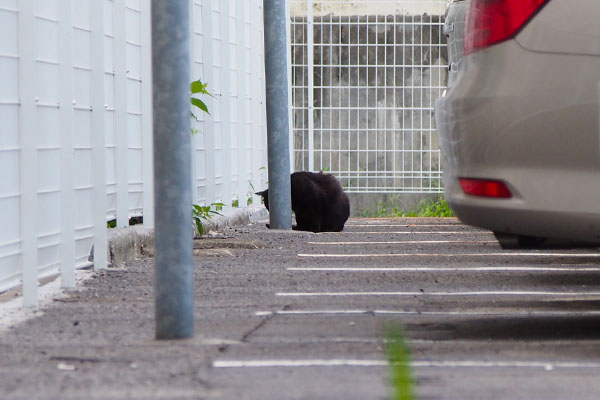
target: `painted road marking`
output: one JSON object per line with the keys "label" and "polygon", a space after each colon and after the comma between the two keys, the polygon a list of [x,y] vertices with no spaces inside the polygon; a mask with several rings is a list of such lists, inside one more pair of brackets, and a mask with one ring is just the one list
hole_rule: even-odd
{"label": "painted road marking", "polygon": [[[453,227],[464,226],[459,224],[379,224],[375,223],[367,224],[357,224],[351,223],[345,225],[348,227]],[[470,228],[464,225],[465,230],[469,230]]]}
{"label": "painted road marking", "polygon": [[330,235],[353,234],[411,234],[453,234],[476,235],[484,235],[493,236],[493,232],[484,232],[462,231],[409,231],[411,230],[405,231],[360,231],[355,231],[333,232],[321,232],[316,235]]}
{"label": "painted road marking", "polygon": [[[367,344],[381,344],[390,343],[390,340],[383,337],[333,337],[329,336],[321,337],[270,337],[252,337],[251,344],[333,344],[344,343]],[[538,347],[547,347],[548,345],[573,347],[574,340],[564,339],[544,339],[537,341],[532,341],[528,339],[517,339],[493,339],[493,345],[509,345],[514,348],[515,344],[526,345],[530,345]],[[404,340],[407,345],[417,346],[430,345],[447,345],[448,343],[477,344],[489,348],[492,342],[484,341],[480,339],[454,339],[406,339]],[[581,346],[595,346],[599,344],[599,339],[577,339],[576,343]],[[242,342],[232,341],[231,345],[247,345]],[[217,343],[219,339],[213,339],[212,342]]]}
{"label": "painted road marking", "polygon": [[584,292],[580,291],[574,292],[529,291],[475,291],[453,292],[423,292],[419,291],[415,292],[377,292],[372,292],[282,292],[276,293],[276,296],[287,297],[340,297],[363,296],[410,296],[414,297],[418,296],[445,297],[491,296],[512,296],[549,297],[595,298],[600,297],[600,292]]}
{"label": "painted road marking", "polygon": [[404,310],[341,310],[290,310],[268,311],[261,311],[255,312],[255,316],[270,316],[275,315],[298,316],[341,315],[349,315],[353,316],[360,315],[414,315],[437,316],[495,316],[518,317],[569,317],[596,316],[600,316],[600,310],[593,310],[575,311],[571,310],[559,311],[548,310],[520,311],[430,311]]}
{"label": "painted road marking", "polygon": [[379,245],[402,244],[481,244],[498,243],[494,240],[408,240],[406,241],[357,241],[335,242],[307,242],[307,244],[316,245],[333,245],[337,246],[352,245],[352,246],[359,245]]}
{"label": "painted road marking", "polygon": [[[275,315],[300,316],[321,316],[336,315],[341,316],[378,315],[469,316],[547,317],[576,317],[600,315],[600,310],[571,311],[567,310],[505,310],[478,311],[474,310],[456,311],[379,310],[355,309],[341,310],[337,309],[305,310],[256,311],[255,316],[266,317]],[[483,360],[414,360],[409,366],[417,368],[524,368],[547,370],[574,368],[600,369],[600,363],[592,362],[529,360],[520,361],[502,360],[497,361]],[[299,267],[287,268],[288,271],[389,272],[568,272],[600,272],[600,267],[509,267],[429,267],[355,268],[339,267],[303,268]],[[600,298],[600,292],[485,291],[443,292],[390,292],[284,293],[276,293],[276,296],[464,296],[551,296],[563,299],[570,298]],[[218,360],[213,362],[214,368],[349,367],[389,367],[388,361],[377,359],[283,359],[279,360]],[[459,224],[378,224],[348,223],[345,238],[357,238],[356,234],[412,235],[405,238],[413,238],[417,235],[456,235],[455,239],[470,235],[474,238],[488,239],[491,232],[462,230],[457,226],[451,231],[432,230],[420,232],[417,228],[432,228],[453,227]],[[548,257],[595,258],[600,257],[599,253],[543,253],[503,252],[499,253],[432,254],[298,254],[299,257],[312,258],[396,257]],[[346,246],[412,244],[447,244],[496,243],[496,240],[404,240],[380,242],[369,241],[363,242],[340,241],[332,242],[308,242],[308,244],[320,246]],[[366,231],[353,230],[354,227],[375,230],[385,227],[400,228],[396,232],[384,231]],[[332,341],[348,341],[348,338],[317,338],[328,343]],[[380,343],[385,339],[366,339],[373,343]],[[421,343],[437,343],[439,342],[422,340]],[[408,340],[407,343],[418,343],[418,340]],[[318,235],[310,238],[318,241]],[[508,341],[508,345],[513,345],[514,341]],[[365,339],[352,339],[364,342]],[[562,341],[567,345],[571,341]],[[272,343],[271,337],[268,343]]]}
{"label": "painted road marking", "polygon": [[600,258],[600,253],[536,253],[514,252],[504,252],[500,253],[387,253],[389,254],[373,253],[343,254],[306,254],[300,253],[297,257],[310,258],[337,258],[392,257],[516,257],[537,257],[544,258],[549,257],[582,258]]}
{"label": "painted road marking", "polygon": [[320,272],[318,271],[331,272],[600,272],[600,267],[509,267],[354,267],[288,267],[287,271]]}
{"label": "painted road marking", "polygon": [[366,217],[362,218],[350,218],[347,223],[383,223],[398,222],[409,223],[409,222],[414,224],[419,223],[428,223],[435,222],[453,224],[466,226],[456,217],[438,218],[440,217],[382,217],[384,218],[376,217]]}
{"label": "painted road marking", "polygon": [[[556,369],[593,368],[595,369],[600,368],[600,363],[592,362],[571,362],[549,361],[490,361],[468,360],[455,361],[447,360],[416,360],[409,363],[410,367],[421,368],[427,367],[436,368],[530,368],[543,369],[549,371]],[[213,362],[213,368],[265,368],[288,367],[294,368],[301,367],[387,367],[391,364],[385,360],[335,359],[321,359],[283,360],[218,360]]]}

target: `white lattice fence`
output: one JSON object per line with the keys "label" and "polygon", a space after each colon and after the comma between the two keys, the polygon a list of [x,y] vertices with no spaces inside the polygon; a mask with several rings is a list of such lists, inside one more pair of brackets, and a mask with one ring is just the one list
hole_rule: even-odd
{"label": "white lattice fence", "polygon": [[[99,268],[106,266],[107,221],[116,218],[117,226],[128,226],[130,217],[144,215],[144,224],[153,226],[150,33],[150,0],[2,0],[0,4],[0,119],[3,123],[0,144],[0,292],[23,282],[26,304],[35,304],[38,278],[62,272],[63,285],[73,285],[74,269],[90,265],[90,248],[102,249],[94,252],[94,267]],[[243,206],[254,198],[252,187],[264,187],[265,147],[262,0],[219,1],[215,0],[190,1],[192,16],[192,80],[200,78],[207,83],[216,98],[207,100],[212,113],[194,126],[202,132],[194,136],[194,201],[209,204],[216,201]]]}
{"label": "white lattice fence", "polygon": [[[150,200],[144,209],[144,189],[151,194],[151,170],[150,123],[150,51],[149,2],[139,0],[49,0],[43,1],[22,0],[0,2],[0,113],[4,128],[0,140],[0,168],[3,174],[0,190],[0,221],[3,227],[0,236],[0,291],[23,282],[26,303],[35,303],[38,278],[62,272],[64,285],[73,285],[74,270],[91,264],[89,260],[91,247],[106,248],[107,220],[116,218],[120,226],[128,225],[128,217],[141,215],[152,205]],[[95,265],[106,266],[106,252],[97,252]]]}
{"label": "white lattice fence", "polygon": [[193,137],[195,151],[193,157],[195,167],[193,173],[196,202],[203,204],[222,202],[229,206],[233,203],[243,207],[250,203],[260,204],[254,192],[266,186],[266,139],[264,65],[264,50],[262,20],[262,0],[221,1],[215,0],[193,2],[193,44],[194,51],[192,70],[194,80],[200,78],[209,85],[208,89],[215,97],[205,99],[211,115],[197,114],[201,121],[193,126],[200,132]]}
{"label": "white lattice fence", "polygon": [[348,192],[377,192],[424,193],[441,191],[441,162],[433,114],[433,103],[445,88],[447,69],[445,41],[442,30],[446,0],[292,0],[291,15],[292,67],[295,170],[326,170],[339,177]]}

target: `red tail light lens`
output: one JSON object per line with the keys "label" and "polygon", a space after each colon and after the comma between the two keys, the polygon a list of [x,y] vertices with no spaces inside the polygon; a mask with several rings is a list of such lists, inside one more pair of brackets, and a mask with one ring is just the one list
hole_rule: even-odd
{"label": "red tail light lens", "polygon": [[506,199],[512,197],[512,194],[504,182],[496,180],[475,179],[467,178],[459,178],[460,185],[465,193],[470,195],[482,197],[502,198]]}
{"label": "red tail light lens", "polygon": [[465,26],[464,49],[464,54],[470,54],[477,51],[515,36],[518,32],[549,0],[472,0],[469,9]]}

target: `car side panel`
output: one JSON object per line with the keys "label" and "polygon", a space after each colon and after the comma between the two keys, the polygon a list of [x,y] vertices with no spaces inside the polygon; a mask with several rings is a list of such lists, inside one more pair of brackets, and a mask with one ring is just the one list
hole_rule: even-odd
{"label": "car side panel", "polygon": [[[538,236],[560,237],[568,234],[570,238],[581,240],[600,240],[600,162],[598,138],[598,93],[597,85],[600,80],[600,57],[565,54],[552,54],[528,51],[515,41],[511,40],[465,57],[456,83],[436,105],[436,115],[442,150],[444,156],[445,190],[447,200],[463,222],[493,230]],[[515,195],[512,200],[485,199],[464,195],[456,179],[462,176],[505,180]],[[570,217],[589,221],[585,226],[574,224],[567,229],[559,229]]]}
{"label": "car side panel", "polygon": [[531,51],[550,52],[568,54],[593,55],[600,56],[600,24],[598,20],[600,13],[600,0],[551,0],[517,37],[518,43]]}

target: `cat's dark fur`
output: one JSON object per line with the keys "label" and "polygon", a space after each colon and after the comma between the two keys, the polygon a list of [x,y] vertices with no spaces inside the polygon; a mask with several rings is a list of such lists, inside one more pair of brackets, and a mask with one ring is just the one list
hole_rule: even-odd
{"label": "cat's dark fur", "polygon": [[[350,208],[348,196],[344,192],[340,183],[333,175],[328,174],[300,171],[291,174],[291,201],[296,220],[295,230],[318,232],[338,232],[343,230],[344,225],[350,214]],[[269,209],[268,196],[268,189],[255,194],[262,196],[266,208]]]}

